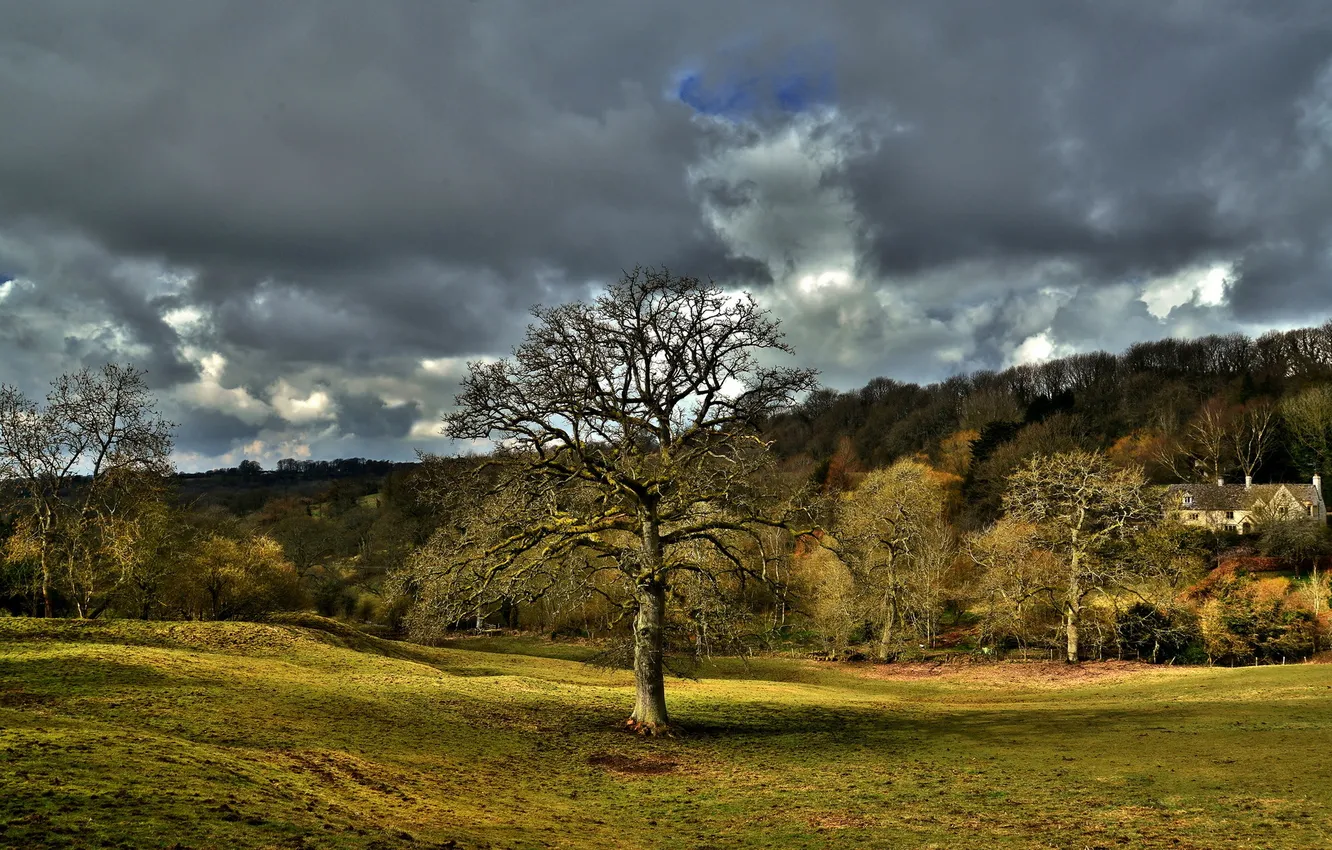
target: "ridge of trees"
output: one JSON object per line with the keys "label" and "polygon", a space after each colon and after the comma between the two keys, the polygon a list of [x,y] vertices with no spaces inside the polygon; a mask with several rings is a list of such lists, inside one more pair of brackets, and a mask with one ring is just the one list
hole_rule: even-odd
{"label": "ridge of trees", "polygon": [[980,371],[925,385],[877,377],[858,390],[841,392],[823,387],[770,422],[767,431],[781,457],[807,457],[817,464],[816,477],[835,489],[844,468],[877,469],[904,457],[922,457],[938,468],[963,477],[961,524],[976,529],[999,517],[1005,480],[1025,457],[1075,449],[1103,449],[1121,465],[1141,463],[1150,482],[1159,484],[1249,474],[1257,480],[1306,482],[1332,464],[1332,320],[1319,326],[1264,334],[1255,340],[1238,333],[1137,343],[1118,355],[1095,351],[997,371]]}
{"label": "ridge of trees", "polygon": [[325,460],[285,458],[278,460],[273,470],[265,469],[258,461],[251,459],[242,460],[236,467],[222,467],[200,472],[176,473],[177,477],[183,480],[219,478],[238,478],[257,481],[278,481],[298,479],[309,480],[324,480],[340,478],[368,476],[383,476],[397,469],[416,467],[416,462],[389,461],[356,457]]}

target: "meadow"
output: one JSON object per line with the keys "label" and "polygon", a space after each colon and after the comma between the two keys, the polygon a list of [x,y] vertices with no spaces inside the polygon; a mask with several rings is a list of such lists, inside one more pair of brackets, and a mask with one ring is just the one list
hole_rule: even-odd
{"label": "meadow", "polygon": [[631,675],[582,664],[591,649],[524,638],[468,639],[433,648],[379,640],[325,619],[296,617],[272,623],[0,620],[0,847],[585,848],[599,847],[1246,848],[1332,846],[1332,664],[1227,669],[1101,664],[844,665],[791,659],[718,660],[692,680],[668,680],[668,701],[681,734],[671,739],[639,739],[619,729],[632,704]]}

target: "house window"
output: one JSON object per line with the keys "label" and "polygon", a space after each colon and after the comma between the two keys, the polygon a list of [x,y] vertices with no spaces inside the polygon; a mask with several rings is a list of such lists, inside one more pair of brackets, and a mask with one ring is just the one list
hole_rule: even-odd
{"label": "house window", "polygon": [[1183,503],[1184,507],[1192,507],[1193,503],[1193,498],[1191,494],[1185,494],[1183,497]]}
{"label": "house window", "polygon": [[1233,520],[1235,517],[1235,513],[1232,509],[1231,511],[1226,511],[1226,519]]}
{"label": "house window", "polygon": [[1184,515],[1186,519],[1197,519],[1197,512],[1193,511],[1186,511]]}
{"label": "house window", "polygon": [[1278,515],[1284,517],[1288,514],[1288,506],[1282,506],[1278,508]]}

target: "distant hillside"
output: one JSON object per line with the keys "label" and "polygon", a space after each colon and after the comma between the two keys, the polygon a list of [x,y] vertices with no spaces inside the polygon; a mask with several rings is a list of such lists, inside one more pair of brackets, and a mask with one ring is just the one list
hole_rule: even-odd
{"label": "distant hillside", "polygon": [[186,502],[201,507],[220,506],[240,515],[258,510],[273,499],[293,497],[308,498],[333,492],[334,496],[351,503],[378,491],[385,477],[395,473],[404,474],[418,468],[416,463],[351,458],[320,461],[286,459],[279,461],[276,470],[265,470],[256,461],[244,461],[237,467],[217,469],[199,473],[179,473],[176,477],[179,495]]}
{"label": "distant hillside", "polygon": [[[1039,364],[972,373],[925,386],[878,377],[857,391],[820,390],[788,413],[771,421],[769,430],[779,452],[786,457],[804,456],[816,461],[821,478],[843,476],[846,470],[878,468],[904,456],[924,455],[935,465],[965,478],[964,495],[972,521],[993,517],[1004,477],[1015,464],[1028,455],[1077,447],[1109,449],[1118,459],[1144,463],[1153,478],[1163,484],[1181,478],[1161,457],[1173,440],[1181,446],[1203,407],[1210,404],[1232,412],[1260,399],[1274,406],[1306,390],[1332,382],[1332,323],[1321,326],[1266,334],[1254,340],[1240,334],[1138,343],[1118,355],[1104,352],[1080,354]],[[1304,480],[1327,460],[1294,439],[1277,416],[1274,436],[1256,471],[1257,480]]]}

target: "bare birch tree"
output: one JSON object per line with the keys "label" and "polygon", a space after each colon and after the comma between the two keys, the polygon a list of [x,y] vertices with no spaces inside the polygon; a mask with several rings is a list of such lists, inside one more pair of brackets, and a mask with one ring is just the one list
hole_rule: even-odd
{"label": "bare birch tree", "polygon": [[1237,410],[1218,395],[1205,402],[1190,422],[1186,433],[1189,453],[1193,460],[1195,472],[1209,483],[1222,478],[1228,470],[1233,468],[1230,463],[1231,449],[1237,429]]}
{"label": "bare birch tree", "polygon": [[1271,448],[1276,432],[1276,405],[1269,398],[1258,398],[1244,405],[1238,412],[1232,437],[1237,463],[1247,480],[1251,478]]}

